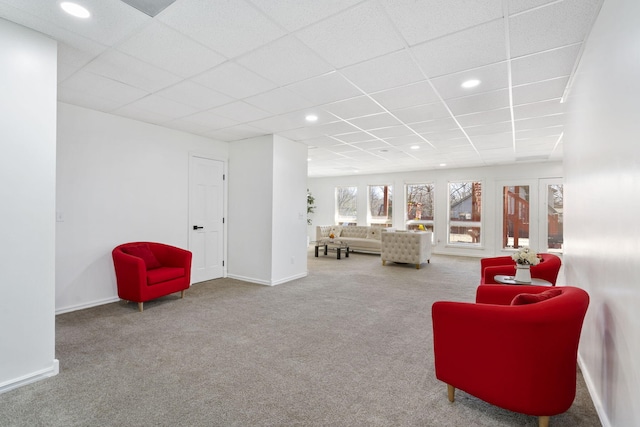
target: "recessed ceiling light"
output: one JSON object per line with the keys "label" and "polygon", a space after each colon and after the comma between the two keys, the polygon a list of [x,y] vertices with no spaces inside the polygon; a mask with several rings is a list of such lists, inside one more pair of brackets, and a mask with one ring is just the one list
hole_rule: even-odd
{"label": "recessed ceiling light", "polygon": [[386,149],[380,149],[379,152],[384,153],[388,152],[390,150]]}
{"label": "recessed ceiling light", "polygon": [[443,163],[439,164],[440,167],[442,167],[446,166],[446,163]]}
{"label": "recessed ceiling light", "polygon": [[472,88],[477,86],[481,83],[480,80],[475,79],[471,79],[464,82],[463,82],[461,86],[464,88]]}
{"label": "recessed ceiling light", "polygon": [[316,122],[318,120],[318,116],[313,114],[310,114],[305,117],[306,121],[311,122]]}
{"label": "recessed ceiling light", "polygon": [[75,3],[69,2],[62,2],[60,5],[63,10],[69,14],[75,17],[82,18],[89,18],[91,15],[87,9],[82,6]]}
{"label": "recessed ceiling light", "polygon": [[412,150],[417,150],[421,147],[418,145],[414,145],[410,147]]}
{"label": "recessed ceiling light", "polygon": [[308,163],[309,162],[313,160],[310,158],[307,159]]}

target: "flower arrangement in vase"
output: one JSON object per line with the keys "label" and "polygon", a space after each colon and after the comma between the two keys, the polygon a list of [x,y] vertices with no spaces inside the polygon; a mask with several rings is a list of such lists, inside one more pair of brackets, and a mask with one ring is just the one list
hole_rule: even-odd
{"label": "flower arrangement in vase", "polygon": [[522,247],[517,252],[512,255],[512,259],[516,262],[516,273],[514,279],[516,282],[525,283],[531,283],[531,279],[530,266],[537,265],[540,261],[540,259],[535,251],[530,250],[528,247]]}

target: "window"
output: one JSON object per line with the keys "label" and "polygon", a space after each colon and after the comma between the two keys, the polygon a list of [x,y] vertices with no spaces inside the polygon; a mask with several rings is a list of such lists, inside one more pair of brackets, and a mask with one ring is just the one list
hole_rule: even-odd
{"label": "window", "polygon": [[435,188],[435,184],[410,184],[406,186],[407,198],[406,222],[408,230],[418,229],[420,224],[428,231],[434,231],[434,208]]}
{"label": "window", "polygon": [[370,224],[380,225],[384,227],[390,227],[392,224],[392,186],[379,185],[377,186],[368,186],[369,200],[369,218]]}
{"label": "window", "polygon": [[336,187],[335,191],[336,201],[336,224],[351,225],[357,225],[357,187]]}
{"label": "window", "polygon": [[562,184],[552,184],[547,186],[547,243],[550,252],[561,252],[563,248],[563,188]]}
{"label": "window", "polygon": [[448,243],[453,244],[461,244],[479,246],[481,242],[481,223],[482,201],[482,184],[479,182],[453,182],[449,184],[449,228]]}
{"label": "window", "polygon": [[522,186],[503,186],[503,225],[502,242],[503,248],[515,249],[526,246],[530,246],[529,234],[530,198],[530,188],[527,184]]}

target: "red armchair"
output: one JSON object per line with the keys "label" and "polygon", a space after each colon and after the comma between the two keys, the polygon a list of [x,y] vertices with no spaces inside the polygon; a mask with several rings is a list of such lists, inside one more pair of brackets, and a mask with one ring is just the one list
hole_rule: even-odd
{"label": "red armchair", "polygon": [[[493,278],[497,275],[507,275],[511,276],[515,275],[515,261],[509,256],[499,256],[501,257],[483,258],[480,260],[481,266],[481,280],[480,284],[498,284]],[[561,259],[557,256],[552,254],[544,253],[539,255],[542,261],[538,264],[530,267],[531,278],[536,278],[543,279],[549,282],[555,287],[557,278],[561,265]]]}
{"label": "red armchair", "polygon": [[[436,377],[448,385],[449,400],[453,402],[456,387],[489,403],[511,411],[538,416],[540,426],[548,426],[550,416],[562,413],[569,409],[575,398],[576,386],[577,352],[583,320],[589,303],[589,296],[584,290],[574,287],[550,287],[521,285],[486,285],[477,287],[476,303],[436,302],[432,307]],[[528,303],[524,305],[511,305],[519,302]]]}
{"label": "red armchair", "polygon": [[143,312],[143,303],[156,298],[180,291],[184,298],[184,290],[190,287],[190,280],[192,253],[183,249],[159,243],[149,242],[133,242],[120,245],[113,249],[112,254],[117,282],[118,295],[121,299],[138,303],[139,311]]}

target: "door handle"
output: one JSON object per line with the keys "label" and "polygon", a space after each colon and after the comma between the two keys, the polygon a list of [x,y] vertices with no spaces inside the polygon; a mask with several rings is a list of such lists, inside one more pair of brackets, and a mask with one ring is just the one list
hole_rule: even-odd
{"label": "door handle", "polygon": [[205,227],[201,226],[194,225],[193,228],[193,230],[203,229]]}

